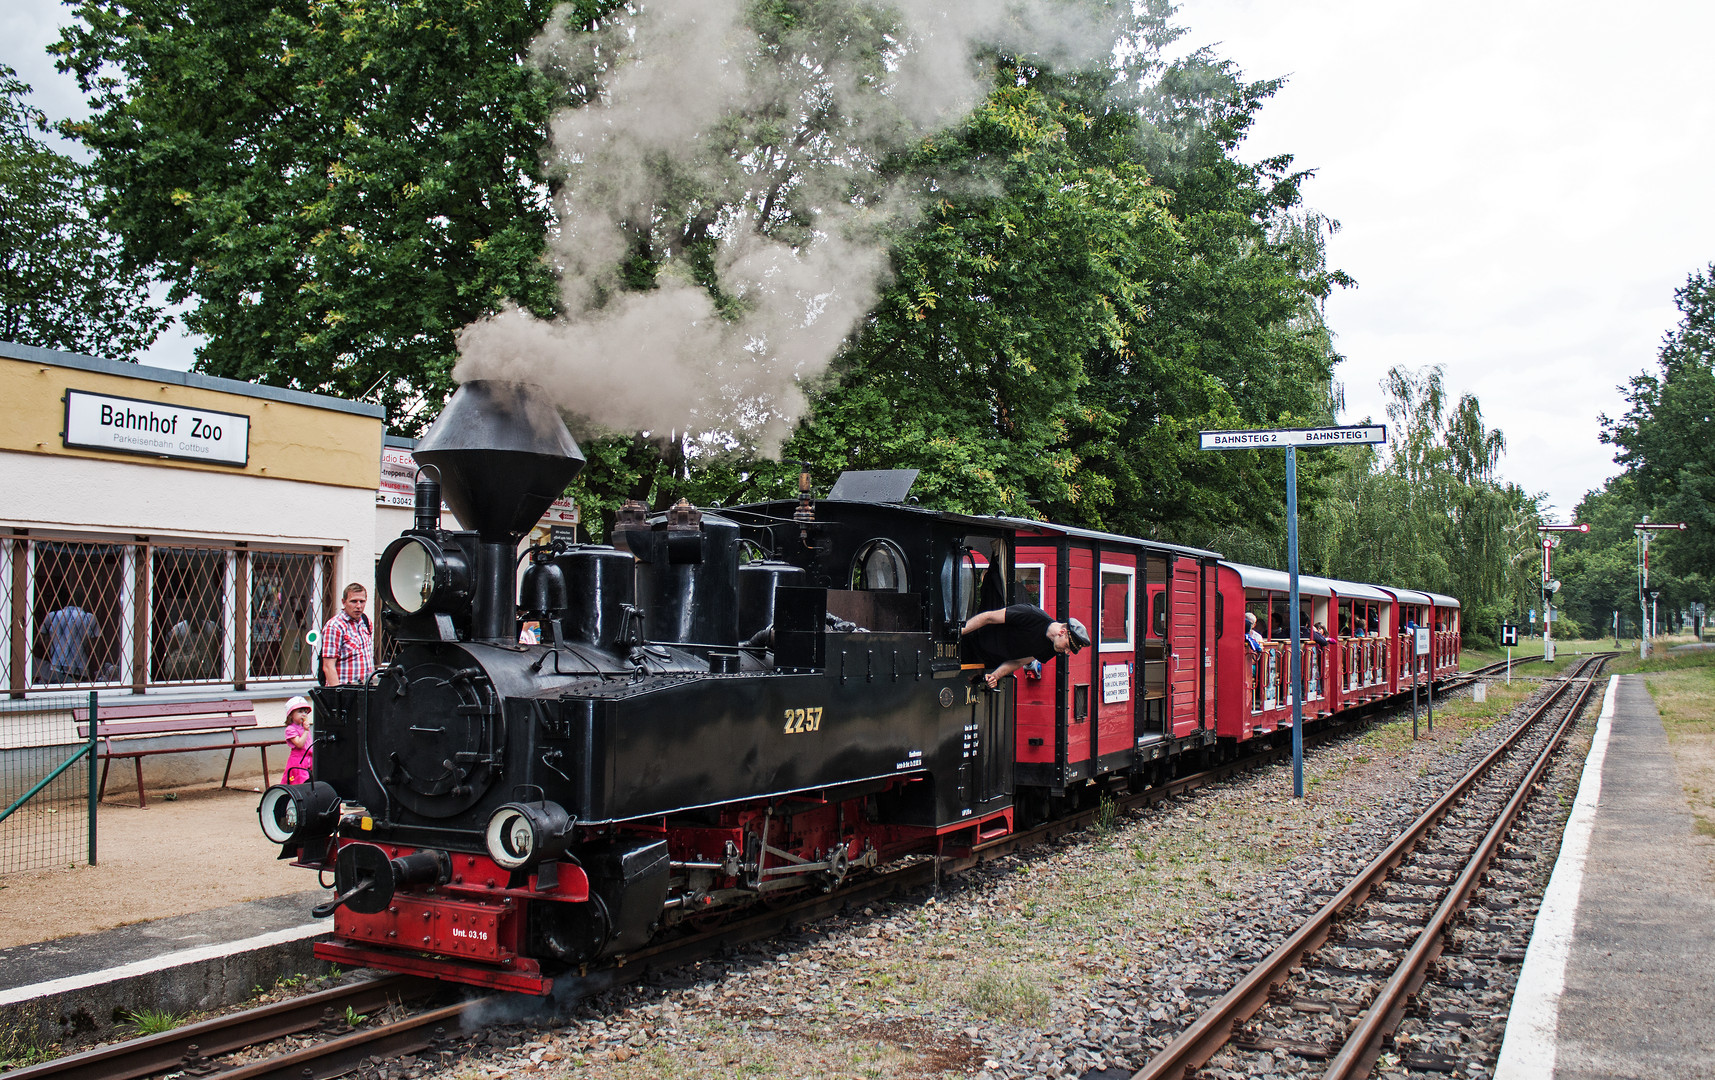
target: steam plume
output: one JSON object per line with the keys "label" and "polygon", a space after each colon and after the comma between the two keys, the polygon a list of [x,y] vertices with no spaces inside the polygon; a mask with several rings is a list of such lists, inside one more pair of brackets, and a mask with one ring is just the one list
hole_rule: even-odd
{"label": "steam plume", "polygon": [[[976,50],[993,45],[1063,66],[1107,58],[1114,50],[1117,28],[1081,7],[1038,0],[904,0],[889,6],[855,0],[809,0],[786,30],[747,23],[742,0],[648,0],[594,31],[567,31],[562,8],[535,44],[534,61],[545,71],[587,94],[587,102],[553,117],[548,165],[561,182],[550,250],[560,280],[562,319],[547,322],[514,307],[463,329],[455,377],[516,379],[544,384],[561,408],[600,429],[686,432],[709,448],[740,445],[772,453],[804,409],[803,385],[822,371],[874,303],[887,271],[887,238],[915,213],[917,199],[884,183],[876,164],[888,154],[960,118],[986,90]],[[665,260],[652,290],[622,289],[623,264],[641,250]],[[705,285],[712,280],[723,300],[719,308]]]}

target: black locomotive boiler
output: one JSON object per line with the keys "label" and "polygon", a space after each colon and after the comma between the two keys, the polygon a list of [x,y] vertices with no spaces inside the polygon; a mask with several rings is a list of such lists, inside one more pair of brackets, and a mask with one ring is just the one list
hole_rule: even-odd
{"label": "black locomotive boiler", "polygon": [[[707,512],[682,504],[661,515],[629,505],[614,530],[613,545],[533,548],[520,578],[518,544],[584,464],[578,447],[545,397],[520,384],[470,382],[461,387],[415,451],[420,468],[414,525],[389,545],[376,565],[381,616],[401,648],[366,684],[316,690],[313,780],[269,788],[258,808],[264,834],[300,865],[333,873],[332,936],[314,946],[322,959],[546,994],[556,973],[635,950],[683,920],[709,917],[787,890],[836,887],[849,873],[911,853],[955,852],[1012,828],[1012,696],[976,690],[960,671],[958,628],[977,600],[972,550],[1008,549],[1012,534],[1002,523],[857,498],[760,504]],[[541,644],[519,644],[522,620],[540,623]],[[469,531],[440,527],[443,497]]]}

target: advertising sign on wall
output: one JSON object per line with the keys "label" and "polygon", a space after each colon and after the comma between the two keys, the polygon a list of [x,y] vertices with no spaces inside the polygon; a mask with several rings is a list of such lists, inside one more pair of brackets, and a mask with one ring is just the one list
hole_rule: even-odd
{"label": "advertising sign on wall", "polygon": [[247,465],[250,418],[244,415],[68,389],[65,398],[65,426],[62,436],[65,447],[125,453],[236,466]]}

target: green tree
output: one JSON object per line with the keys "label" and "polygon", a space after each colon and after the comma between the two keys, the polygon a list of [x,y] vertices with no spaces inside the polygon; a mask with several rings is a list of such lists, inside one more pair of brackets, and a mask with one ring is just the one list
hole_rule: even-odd
{"label": "green tree", "polygon": [[1652,543],[1652,557],[1659,556],[1666,569],[1715,578],[1715,431],[1715,265],[1694,272],[1674,294],[1682,319],[1666,336],[1658,357],[1659,373],[1640,373],[1621,387],[1630,407],[1618,420],[1603,416],[1603,439],[1619,448],[1615,460],[1626,467],[1640,507],[1652,513],[1655,521],[1688,523],[1686,533],[1660,536]]}
{"label": "green tree", "polygon": [[[554,306],[552,271],[542,258],[552,214],[537,156],[556,89],[524,59],[553,6],[551,0],[395,0],[291,0],[253,5],[214,0],[120,0],[79,3],[55,50],[90,98],[92,117],[61,126],[95,151],[94,174],[106,187],[99,211],[123,237],[123,266],[151,270],[171,284],[170,301],[192,303],[185,324],[209,340],[197,353],[200,371],[263,383],[379,400],[396,430],[412,430],[416,405],[426,398],[432,412],[449,391],[456,330],[509,300],[547,314]],[[588,0],[579,10],[586,19],[607,5]]]}
{"label": "green tree", "polygon": [[1485,424],[1478,399],[1468,393],[1449,406],[1442,368],[1413,371],[1395,367],[1386,378],[1391,445],[1385,455],[1363,446],[1327,452],[1340,465],[1327,494],[1310,512],[1304,562],[1317,573],[1336,578],[1411,586],[1450,594],[1460,599],[1466,639],[1478,643],[1493,640],[1502,619],[1520,617],[1537,602],[1536,528],[1540,521],[1538,500],[1496,474],[1505,437]]}
{"label": "green tree", "polygon": [[30,89],[11,68],[0,64],[0,340],[132,360],[150,344],[168,321],[149,301],[146,280],[121,268],[116,241],[90,209],[100,195],[86,166],[52,149],[31,130],[47,131],[47,117],[24,102]]}
{"label": "green tree", "polygon": [[[1130,24],[1130,67],[1058,72],[1010,54],[995,55],[993,90],[970,118],[889,163],[896,176],[931,176],[938,195],[924,219],[894,245],[891,284],[824,386],[782,457],[808,461],[822,478],[849,468],[918,467],[917,498],[950,509],[1035,516],[1137,533],[1199,539],[1221,529],[1279,526],[1282,464],[1277,455],[1203,455],[1196,450],[1197,429],[1331,418],[1333,353],[1319,305],[1330,289],[1348,281],[1320,261],[1325,222],[1297,210],[1301,179],[1284,158],[1249,167],[1236,158],[1244,132],[1275,84],[1249,84],[1203,53],[1165,68],[1151,59],[1173,35],[1158,4]],[[737,471],[742,495],[784,494],[796,467],[757,462]]]}

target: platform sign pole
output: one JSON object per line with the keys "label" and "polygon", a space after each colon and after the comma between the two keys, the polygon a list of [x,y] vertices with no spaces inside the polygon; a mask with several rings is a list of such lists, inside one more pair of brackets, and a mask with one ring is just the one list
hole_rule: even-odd
{"label": "platform sign pole", "polygon": [[1303,798],[1303,740],[1302,663],[1299,613],[1298,532],[1296,478],[1296,447],[1314,448],[1347,445],[1386,444],[1386,425],[1363,425],[1308,429],[1275,429],[1228,431],[1204,431],[1200,433],[1200,450],[1282,449],[1286,451],[1286,497],[1287,505],[1289,600],[1291,624],[1289,631],[1289,698],[1292,708],[1294,797]]}
{"label": "platform sign pole", "polygon": [[1286,449],[1286,482],[1288,539],[1290,684],[1289,697],[1292,708],[1293,733],[1292,738],[1294,796],[1303,797],[1303,698],[1298,553],[1298,524],[1296,480],[1296,446],[1288,445]]}

